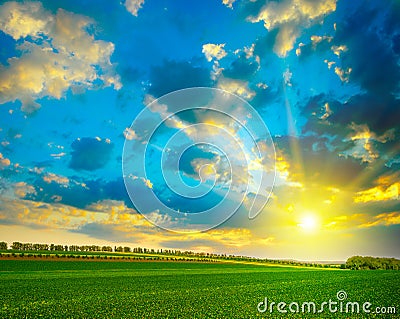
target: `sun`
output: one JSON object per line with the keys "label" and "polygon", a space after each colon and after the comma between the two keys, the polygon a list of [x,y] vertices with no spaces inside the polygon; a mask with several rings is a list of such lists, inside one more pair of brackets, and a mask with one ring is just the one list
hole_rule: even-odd
{"label": "sun", "polygon": [[317,230],[318,226],[319,225],[318,220],[314,215],[308,214],[301,218],[300,222],[298,225],[300,228],[308,232],[314,231]]}

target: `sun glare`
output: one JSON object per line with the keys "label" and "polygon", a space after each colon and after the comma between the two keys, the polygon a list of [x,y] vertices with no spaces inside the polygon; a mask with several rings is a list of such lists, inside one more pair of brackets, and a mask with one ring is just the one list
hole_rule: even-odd
{"label": "sun glare", "polygon": [[304,230],[309,232],[311,231],[315,231],[318,227],[318,221],[316,217],[312,215],[307,215],[303,217],[298,225],[300,228]]}

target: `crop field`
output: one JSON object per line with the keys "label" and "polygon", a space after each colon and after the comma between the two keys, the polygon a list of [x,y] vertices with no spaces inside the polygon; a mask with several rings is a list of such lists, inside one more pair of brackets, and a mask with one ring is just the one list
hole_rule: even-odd
{"label": "crop field", "polygon": [[[400,273],[396,271],[362,271],[334,270],[225,263],[165,262],[64,261],[22,260],[0,260],[0,318],[253,318],[400,318],[398,314],[376,314],[375,307],[394,307],[400,312],[399,298],[400,294]],[[348,296],[343,302],[371,303],[370,313],[349,313],[341,312],[331,313],[327,307],[320,313],[301,313],[302,302],[313,302],[319,306],[324,302],[338,301],[337,291],[344,291]],[[269,302],[299,303],[300,309],[299,313],[294,313],[286,306],[287,313],[280,313],[276,307],[263,313],[258,312],[257,307],[267,297]]]}

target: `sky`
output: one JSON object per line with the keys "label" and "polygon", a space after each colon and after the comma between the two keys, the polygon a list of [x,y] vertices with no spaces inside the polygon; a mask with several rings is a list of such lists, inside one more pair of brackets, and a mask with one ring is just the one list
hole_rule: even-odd
{"label": "sky", "polygon": [[77,1],[0,1],[0,240],[44,243],[118,245],[211,252],[271,258],[309,260],[344,260],[353,255],[400,257],[400,142],[400,2],[395,0],[356,1],[334,0],[211,0],[197,1],[175,0]]}

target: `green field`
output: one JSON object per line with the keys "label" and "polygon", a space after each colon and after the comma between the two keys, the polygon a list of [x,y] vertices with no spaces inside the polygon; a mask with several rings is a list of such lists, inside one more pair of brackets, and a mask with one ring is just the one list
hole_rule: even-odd
{"label": "green field", "polygon": [[328,308],[322,313],[292,313],[280,314],[275,307],[272,313],[258,313],[257,306],[267,296],[269,301],[291,303],[314,302],[318,305],[330,299],[337,301],[336,293],[341,289],[347,292],[347,301],[363,303],[367,301],[373,304],[370,308],[373,312],[376,306],[385,307],[393,306],[400,312],[399,298],[400,294],[400,273],[396,271],[358,271],[268,266],[225,263],[165,262],[63,261],[17,260],[0,260],[0,318],[194,318],[394,318],[400,318],[395,314],[369,314],[329,313]]}

